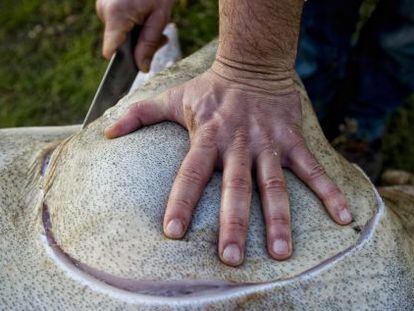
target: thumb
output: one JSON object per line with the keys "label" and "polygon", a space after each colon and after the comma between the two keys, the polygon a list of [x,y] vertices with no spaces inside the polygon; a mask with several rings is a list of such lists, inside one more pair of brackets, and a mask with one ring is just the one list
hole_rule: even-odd
{"label": "thumb", "polygon": [[121,118],[111,125],[105,129],[104,134],[107,138],[114,138],[122,136],[137,130],[145,126],[157,123],[168,120],[170,120],[170,115],[168,105],[164,103],[165,102],[158,98],[151,100],[144,100],[136,103],[131,106],[128,110]]}

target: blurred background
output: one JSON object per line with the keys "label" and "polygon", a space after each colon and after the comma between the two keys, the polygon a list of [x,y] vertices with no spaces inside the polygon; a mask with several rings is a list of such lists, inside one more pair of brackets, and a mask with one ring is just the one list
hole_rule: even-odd
{"label": "blurred background", "polygon": [[[107,64],[101,55],[101,43],[103,27],[95,14],[94,1],[65,0],[1,0],[0,5],[0,128],[8,127],[73,124],[82,122]],[[217,0],[178,0],[172,19],[178,26],[180,41],[184,56],[189,55],[218,35]],[[389,120],[387,133],[383,139],[382,151],[385,159],[385,166],[414,172],[414,96],[412,96]],[[375,0],[365,1],[361,11],[361,22],[369,15],[375,5]]]}

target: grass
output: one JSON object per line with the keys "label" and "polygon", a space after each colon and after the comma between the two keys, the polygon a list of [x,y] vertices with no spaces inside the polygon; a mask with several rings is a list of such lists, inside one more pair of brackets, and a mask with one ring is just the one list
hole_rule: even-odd
{"label": "grass", "polygon": [[[1,0],[0,5],[0,77],[0,127],[72,124],[82,122],[106,65],[100,53],[102,26],[94,12],[94,1],[55,0]],[[217,12],[217,0],[179,0],[173,15],[173,20],[177,23],[180,33],[180,39],[184,55],[192,53],[216,36],[218,31]],[[387,166],[414,171],[414,137],[412,129],[414,122],[414,97],[396,113],[390,123],[390,129],[384,139],[384,150]]]}
{"label": "grass", "polygon": [[[0,80],[0,127],[57,124],[71,124],[82,121],[107,64],[102,58],[100,53],[102,26],[95,14],[93,1],[55,0],[5,0],[0,3]],[[174,14],[174,18],[182,32],[182,41],[184,53],[189,54],[208,42],[217,35],[217,4],[213,1],[200,0],[192,2],[180,1]]]}

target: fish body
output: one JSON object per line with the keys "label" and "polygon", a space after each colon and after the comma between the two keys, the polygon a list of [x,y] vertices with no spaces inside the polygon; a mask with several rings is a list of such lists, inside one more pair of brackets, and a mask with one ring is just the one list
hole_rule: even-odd
{"label": "fish body", "polygon": [[355,219],[350,226],[339,226],[328,217],[321,202],[301,181],[288,171],[284,171],[291,203],[294,253],[291,259],[281,262],[272,260],[266,252],[264,227],[257,190],[253,195],[245,262],[238,269],[221,264],[217,256],[217,241],[221,172],[216,172],[210,181],[195,211],[189,231],[183,239],[178,241],[168,240],[162,233],[162,218],[167,197],[177,170],[189,147],[188,133],[177,124],[166,122],[145,128],[116,140],[106,140],[102,134],[104,129],[138,100],[154,96],[205,71],[214,59],[217,43],[213,42],[204,48],[152,78],[83,130],[79,126],[6,129],[0,130],[0,261],[0,306],[5,309],[124,310],[243,310],[395,309],[410,310],[414,304],[414,248],[412,225],[414,207],[389,208],[360,169],[346,161],[333,150],[323,136],[303,86],[297,78],[296,87],[301,96],[305,139],[310,149],[346,195]]}

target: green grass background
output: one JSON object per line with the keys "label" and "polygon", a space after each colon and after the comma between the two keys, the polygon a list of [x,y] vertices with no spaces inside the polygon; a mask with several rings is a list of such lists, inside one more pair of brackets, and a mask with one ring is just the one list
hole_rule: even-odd
{"label": "green grass background", "polygon": [[[57,0],[0,0],[0,127],[72,124],[82,122],[106,65],[100,53],[102,26],[94,12],[94,1]],[[179,0],[173,15],[173,21],[177,23],[184,56],[192,53],[216,36],[218,31],[217,10],[217,0]],[[390,122],[389,130],[384,139],[384,152],[387,166],[414,171],[414,96],[395,115]],[[363,10],[363,14],[368,14],[375,0],[370,0]]]}

